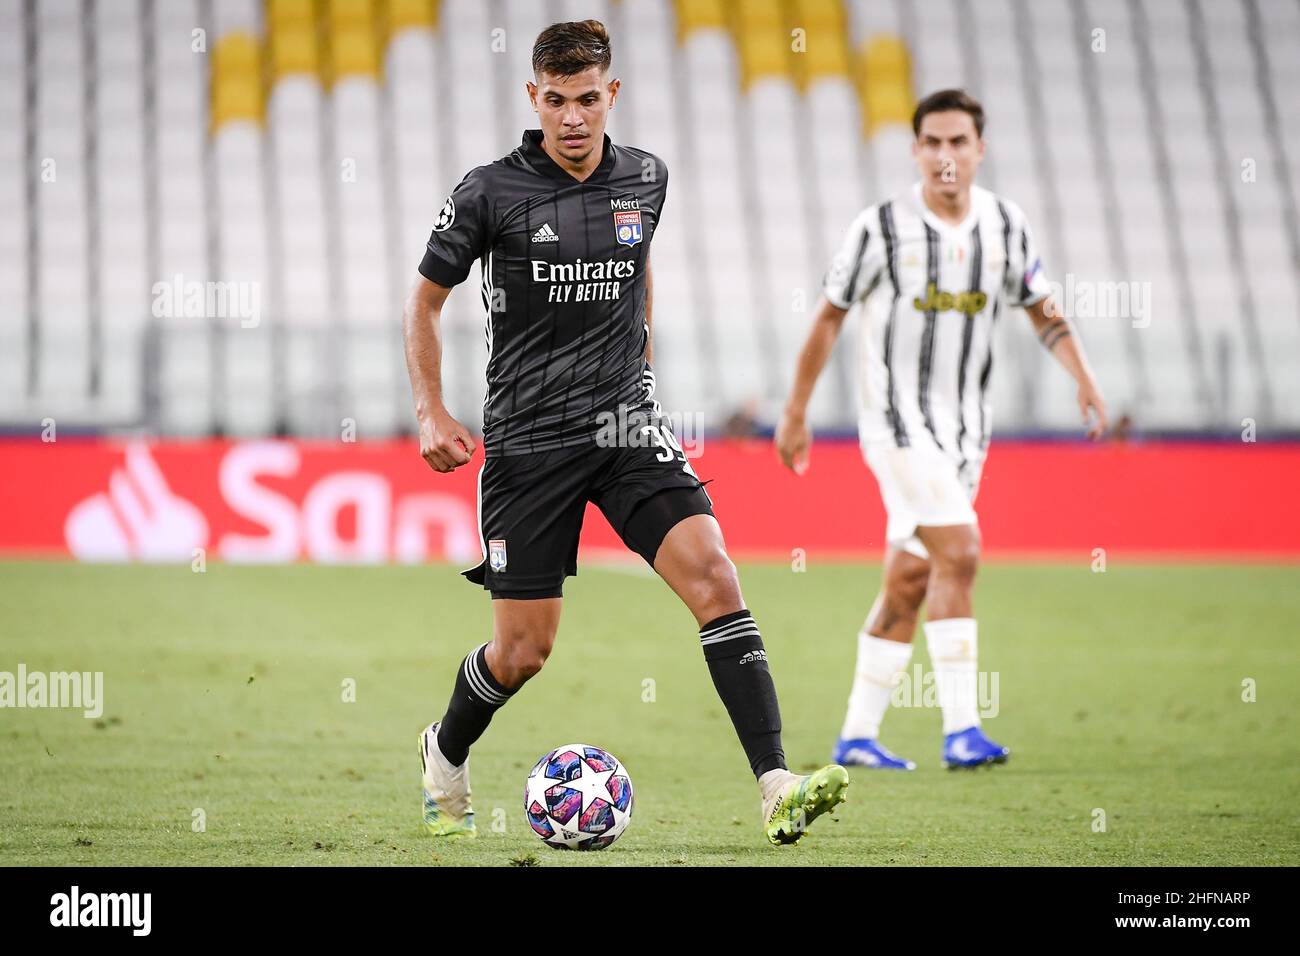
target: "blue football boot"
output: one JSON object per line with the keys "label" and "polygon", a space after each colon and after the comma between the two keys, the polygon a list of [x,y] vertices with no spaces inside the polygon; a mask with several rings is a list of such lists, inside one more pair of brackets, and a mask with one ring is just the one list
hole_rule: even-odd
{"label": "blue football boot", "polygon": [[1006,762],[1010,753],[1009,749],[989,739],[978,725],[945,736],[942,757],[943,766],[951,769],[977,767],[981,765]]}
{"label": "blue football boot", "polygon": [[877,742],[874,738],[866,738],[850,739],[840,738],[835,745],[831,759],[833,763],[845,766],[858,766],[882,769],[901,770],[915,770],[915,763],[895,755]]}

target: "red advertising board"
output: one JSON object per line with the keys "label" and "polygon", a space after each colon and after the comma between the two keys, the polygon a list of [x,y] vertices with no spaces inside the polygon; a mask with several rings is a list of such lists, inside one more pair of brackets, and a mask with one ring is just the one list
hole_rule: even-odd
{"label": "red advertising board", "polygon": [[[233,561],[410,562],[445,559],[471,565],[481,556],[474,489],[481,456],[449,476],[430,471],[411,442],[194,441],[138,442],[66,438],[53,442],[0,439],[0,553],[9,556],[73,556],[85,560],[192,560],[194,549],[203,547],[208,558]],[[1104,547],[1109,556],[1276,559],[1300,558],[1300,508],[1288,479],[1300,471],[1300,444],[1248,444],[1221,442],[1084,443],[994,442],[976,503],[989,556],[1084,555]],[[819,441],[808,472],[799,478],[780,468],[769,441],[708,441],[693,466],[707,485],[734,557],[789,558],[796,547],[812,558],[879,557],[885,518],[874,481],[852,441]],[[582,544],[588,554],[621,546],[599,512],[589,509]]]}

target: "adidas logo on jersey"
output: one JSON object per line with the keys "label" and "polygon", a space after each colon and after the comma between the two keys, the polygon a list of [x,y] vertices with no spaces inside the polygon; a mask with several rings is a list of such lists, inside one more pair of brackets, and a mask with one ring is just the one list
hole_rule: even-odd
{"label": "adidas logo on jersey", "polygon": [[559,236],[551,227],[549,223],[545,223],[532,235],[532,243],[547,242],[554,242],[559,241]]}

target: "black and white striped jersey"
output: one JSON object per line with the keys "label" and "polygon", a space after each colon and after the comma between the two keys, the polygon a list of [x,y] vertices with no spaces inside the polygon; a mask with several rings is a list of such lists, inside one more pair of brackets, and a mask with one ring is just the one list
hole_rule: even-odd
{"label": "black and white striped jersey", "polygon": [[824,293],[835,306],[847,309],[860,303],[859,428],[862,442],[914,446],[924,443],[939,449],[959,465],[982,462],[991,426],[988,390],[992,369],[992,331],[1000,312],[1010,306],[1030,306],[1050,293],[1025,215],[1017,205],[979,187],[972,187],[970,213],[961,225],[948,225],[924,206],[919,182],[891,200],[869,207],[854,220],[824,279]]}
{"label": "black and white striped jersey", "polygon": [[465,281],[474,261],[480,262],[488,353],[483,445],[488,456],[524,454],[592,443],[608,413],[649,409],[653,404],[647,385],[646,264],[666,194],[667,171],[662,161],[650,153],[605,141],[601,163],[587,180],[578,182],[544,153],[540,130],[527,130],[520,146],[499,161],[472,170],[453,191],[437,217],[420,268],[422,276],[447,288]]}

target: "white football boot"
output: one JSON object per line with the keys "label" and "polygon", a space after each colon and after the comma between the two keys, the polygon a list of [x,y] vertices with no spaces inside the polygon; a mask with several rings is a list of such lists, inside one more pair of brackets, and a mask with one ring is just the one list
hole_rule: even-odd
{"label": "white football boot", "polygon": [[442,754],[436,739],[439,723],[435,721],[420,734],[419,749],[423,771],[423,824],[431,835],[441,837],[476,837],[476,830],[471,802],[471,792],[468,769],[468,758],[460,767],[453,767]]}

